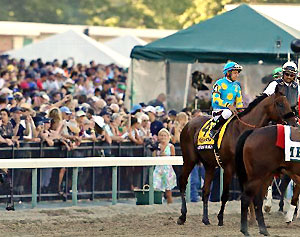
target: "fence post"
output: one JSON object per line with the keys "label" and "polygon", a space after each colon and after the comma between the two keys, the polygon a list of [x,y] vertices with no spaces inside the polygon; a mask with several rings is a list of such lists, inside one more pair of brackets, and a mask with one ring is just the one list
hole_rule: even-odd
{"label": "fence post", "polygon": [[118,171],[117,166],[113,167],[112,168],[112,205],[116,205],[117,203],[117,182],[118,184],[117,171]]}
{"label": "fence post", "polygon": [[78,167],[74,167],[73,169],[72,180],[72,205],[77,205],[77,188],[78,172]]}
{"label": "fence post", "polygon": [[190,194],[191,192],[191,182],[190,178],[191,180],[191,175],[189,175],[188,180],[188,182],[186,188],[186,202],[190,202],[191,200]]}
{"label": "fence post", "polygon": [[154,166],[150,166],[149,169],[149,187],[150,185],[149,192],[149,205],[155,204],[154,203],[154,193],[153,180],[153,176]]}
{"label": "fence post", "polygon": [[35,169],[32,169],[32,208],[35,208],[37,205],[37,168],[33,168]]}

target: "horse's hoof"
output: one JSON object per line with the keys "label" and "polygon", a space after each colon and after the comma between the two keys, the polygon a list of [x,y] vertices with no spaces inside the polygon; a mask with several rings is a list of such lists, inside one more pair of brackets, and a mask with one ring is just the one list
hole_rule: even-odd
{"label": "horse's hoof", "polygon": [[218,219],[218,226],[223,226],[223,216],[218,215],[217,217]]}
{"label": "horse's hoof", "polygon": [[186,220],[185,218],[179,217],[177,221],[177,224],[180,225],[184,225],[184,224]]}
{"label": "horse's hoof", "polygon": [[249,232],[246,230],[241,230],[241,231],[244,235],[245,236],[250,236]]}
{"label": "horse's hoof", "polygon": [[205,225],[210,225],[210,222],[208,218],[203,218],[202,221]]}
{"label": "horse's hoof", "polygon": [[268,213],[271,211],[271,206],[264,206],[264,210],[267,214]]}
{"label": "horse's hoof", "polygon": [[265,229],[263,229],[259,231],[259,233],[265,236],[269,236],[269,234],[267,230]]}

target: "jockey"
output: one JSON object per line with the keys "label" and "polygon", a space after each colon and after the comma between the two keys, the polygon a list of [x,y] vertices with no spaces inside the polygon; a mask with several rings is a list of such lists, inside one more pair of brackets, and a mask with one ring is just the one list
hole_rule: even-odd
{"label": "jockey", "polygon": [[275,68],[272,72],[272,76],[275,80],[278,79],[282,78],[282,68],[280,67]]}
{"label": "jockey", "polygon": [[298,84],[295,80],[297,73],[297,67],[295,63],[293,62],[287,62],[282,66],[282,70],[283,74],[281,78],[273,81],[266,88],[263,93],[270,95],[274,93],[276,88],[277,84],[283,85],[285,88],[285,96],[286,96],[289,103],[294,112],[296,111],[296,107],[298,103]]}
{"label": "jockey", "polygon": [[[276,88],[277,84],[283,85],[285,89],[285,95],[293,111],[296,112],[296,110],[298,103],[299,86],[295,79],[297,75],[297,67],[295,63],[293,62],[286,62],[282,67],[282,77],[275,80],[270,83],[264,91],[265,94],[270,95],[274,93]],[[272,190],[272,186],[269,186],[268,189],[267,201],[265,205],[265,211],[268,212],[271,210]],[[291,179],[289,176],[285,174],[281,181],[280,190],[283,194]],[[280,201],[279,206],[279,211],[283,211],[283,197]],[[277,69],[276,67],[273,72]],[[274,73],[273,76],[274,78]]]}
{"label": "jockey", "polygon": [[217,82],[213,85],[212,96],[212,106],[213,110],[212,115],[216,123],[212,129],[210,133],[210,137],[214,138],[218,131],[221,127],[233,113],[236,114],[237,112],[235,106],[238,108],[242,108],[243,106],[241,90],[240,84],[236,81],[239,75],[242,70],[242,66],[234,62],[229,62],[224,66],[223,71],[224,77],[216,81]]}

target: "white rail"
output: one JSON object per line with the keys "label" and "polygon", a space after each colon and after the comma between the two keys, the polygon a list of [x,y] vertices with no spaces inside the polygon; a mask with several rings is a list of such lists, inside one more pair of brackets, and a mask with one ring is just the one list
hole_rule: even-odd
{"label": "white rail", "polygon": [[[150,166],[149,171],[149,184],[150,188],[149,193],[149,205],[154,203],[153,174],[153,170],[155,165],[183,165],[183,160],[182,156],[167,156],[163,157],[99,157],[77,158],[34,158],[30,159],[26,158],[10,159],[0,159],[0,168],[32,168],[32,206],[33,208],[37,206],[37,168],[48,168],[71,167],[73,168],[72,186],[72,201],[73,205],[77,205],[77,190],[78,168],[81,167],[112,167],[112,203],[113,205],[117,203],[117,166]],[[190,198],[190,189],[188,184],[187,193],[187,202]]]}
{"label": "white rail", "polygon": [[165,165],[183,165],[183,160],[181,156],[167,156],[165,157],[99,157],[77,158],[40,158],[24,159],[20,158],[16,159],[0,159],[0,168],[45,168],[70,167],[101,167],[124,166],[142,166]]}

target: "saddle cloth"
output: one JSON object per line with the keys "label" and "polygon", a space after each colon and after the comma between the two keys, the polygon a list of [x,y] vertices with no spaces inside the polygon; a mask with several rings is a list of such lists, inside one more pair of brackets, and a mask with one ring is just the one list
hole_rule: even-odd
{"label": "saddle cloth", "polygon": [[[214,118],[211,118],[203,125],[198,134],[197,145],[197,149],[200,150],[209,149],[213,149],[213,146],[215,142],[213,138],[212,140],[209,135],[212,128],[216,123],[215,122],[213,119]],[[233,117],[230,117],[222,127],[219,133],[217,144],[218,149],[220,149],[221,143],[227,126]]]}
{"label": "saddle cloth", "polygon": [[294,128],[286,125],[277,125],[277,137],[276,146],[277,146],[285,150],[285,161],[295,161],[300,162],[300,132],[298,128]]}

